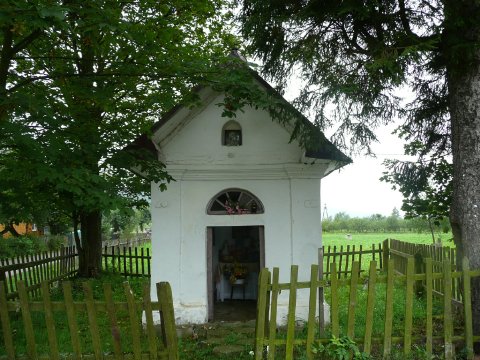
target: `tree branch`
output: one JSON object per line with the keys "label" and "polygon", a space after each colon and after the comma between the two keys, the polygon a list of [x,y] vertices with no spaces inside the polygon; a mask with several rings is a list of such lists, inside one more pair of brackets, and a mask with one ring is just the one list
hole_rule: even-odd
{"label": "tree branch", "polygon": [[412,32],[407,16],[406,11],[405,1],[403,0],[399,0],[400,16],[401,22],[404,29],[407,35],[412,37],[417,38],[418,36]]}
{"label": "tree branch", "polygon": [[12,49],[13,53],[17,53],[23,50],[36,39],[42,35],[43,31],[39,29],[37,29],[31,32],[28,36],[27,36],[21,40],[15,45],[14,45]]}
{"label": "tree branch", "polygon": [[8,72],[10,66],[10,62],[14,53],[12,50],[13,39],[13,35],[11,27],[4,27],[3,30],[3,39],[2,50],[0,54],[0,94],[6,92],[6,88]]}
{"label": "tree branch", "polygon": [[[93,77],[97,77],[101,78],[108,77],[114,77],[118,76],[125,77],[144,77],[150,81],[169,78],[178,78],[186,76],[189,76],[189,74],[185,74],[179,75],[168,73],[132,73],[112,72],[107,73],[68,73],[47,75],[37,76],[33,76],[25,79],[19,82],[15,85],[7,90],[6,93],[11,93],[19,88],[34,82],[38,80],[45,80],[49,79],[52,80],[62,78],[72,78]],[[218,71],[210,71],[208,72],[204,72],[204,75],[208,73],[213,74]]]}

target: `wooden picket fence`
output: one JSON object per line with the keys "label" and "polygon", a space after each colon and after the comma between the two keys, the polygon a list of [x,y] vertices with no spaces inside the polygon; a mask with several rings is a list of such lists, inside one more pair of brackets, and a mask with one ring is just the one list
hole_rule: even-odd
{"label": "wooden picket fence", "polygon": [[[455,344],[460,343],[467,348],[468,360],[473,358],[473,341],[480,341],[480,333],[474,336],[472,328],[471,287],[471,277],[480,277],[480,270],[470,271],[468,260],[464,260],[462,272],[452,272],[450,262],[444,261],[441,273],[433,272],[433,261],[426,258],[426,270],[424,274],[415,274],[413,258],[408,258],[406,276],[395,272],[394,259],[389,259],[386,265],[387,275],[378,275],[376,261],[370,262],[368,279],[359,278],[360,263],[354,261],[350,279],[339,279],[336,264],[332,262],[330,280],[319,280],[319,265],[312,265],[310,281],[298,281],[298,265],[291,266],[290,283],[279,283],[279,268],[274,268],[272,274],[267,268],[260,270],[255,338],[255,359],[262,359],[266,353],[268,359],[292,359],[300,352],[305,352],[307,359],[314,359],[313,349],[314,345],[329,343],[332,336],[338,337],[347,336],[358,344],[365,353],[371,353],[372,345],[378,346],[376,353],[382,353],[386,359],[390,356],[394,344],[403,344],[403,353],[408,356],[412,351],[412,344],[424,344],[428,359],[433,351],[433,344],[437,350],[439,342],[443,342],[444,356],[447,360],[454,359]],[[318,331],[315,319],[317,307],[317,296],[319,288],[329,288],[331,309],[331,333]],[[452,307],[452,279],[461,278],[464,285],[463,332],[455,331]],[[415,324],[423,320],[424,334],[413,333],[413,320],[414,288],[416,281],[425,283],[426,319],[415,319]],[[296,309],[297,293],[298,289],[309,289],[309,309],[306,331],[296,331]],[[436,279],[442,281],[444,288],[442,326],[434,326],[433,307],[433,283]],[[288,311],[285,334],[277,325],[277,314],[280,291],[288,293]],[[404,297],[404,319],[394,319],[397,327],[402,320],[402,330],[393,327],[394,303],[398,303],[398,297],[394,298],[394,290],[401,286],[405,287],[401,290]],[[378,284],[385,288],[385,307],[381,310],[384,315],[384,332],[378,333],[378,324],[374,324],[374,310],[379,311],[378,294],[380,288]],[[356,316],[359,288],[367,288],[365,323],[356,323]],[[346,324],[340,325],[340,313],[339,292],[343,288],[347,288],[349,293],[347,306],[348,310]],[[364,330],[364,337],[358,337],[355,333],[361,326]]]}
{"label": "wooden picket fence", "polygon": [[[425,273],[426,259],[431,257],[434,272],[442,272],[444,263],[449,261],[452,271],[457,271],[456,258],[456,248],[448,247],[444,247],[438,244],[418,244],[405,242],[393,239],[386,239],[384,242],[384,247],[388,247],[389,257],[395,260],[395,271],[401,274],[406,274],[407,264],[409,258],[413,258],[415,262],[415,271],[418,273]],[[461,278],[455,278],[452,284],[453,287],[452,292],[454,300],[459,303],[462,303],[461,282]],[[443,283],[439,280],[433,281],[433,290],[435,295],[443,295]]]}
{"label": "wooden picket fence", "polygon": [[66,247],[59,250],[39,253],[33,255],[19,256],[15,258],[0,260],[0,281],[4,281],[5,290],[7,294],[7,298],[10,299],[18,297],[17,285],[18,281],[23,281],[28,292],[34,295],[40,295],[41,282],[47,282],[50,286],[57,281],[69,278],[76,274],[78,267],[76,263],[76,251],[74,247]]}
{"label": "wooden picket fence", "polygon": [[140,235],[133,238],[127,239],[104,240],[102,243],[103,247],[107,247],[109,248],[113,246],[121,248],[126,247],[141,247],[143,246],[151,243],[151,239],[150,235],[144,234],[138,234]]}
{"label": "wooden picket fence", "polygon": [[121,273],[124,276],[143,276],[151,277],[151,257],[149,248],[144,249],[143,246],[140,250],[136,247],[132,249],[131,247],[124,247],[112,246],[109,248],[105,246],[102,254],[103,260],[103,269],[107,271],[112,271]]}
{"label": "wooden picket fence", "polygon": [[360,266],[360,272],[369,271],[361,264],[368,264],[368,261],[373,260],[378,260],[377,263],[379,269],[383,269],[385,255],[388,260],[388,253],[386,254],[382,243],[372,244],[368,247],[352,245],[330,246],[327,247],[323,246],[319,251],[319,265],[323,265],[323,275],[327,280],[331,274],[331,263],[337,263],[337,274],[339,278],[350,276],[355,261],[359,262]]}
{"label": "wooden picket fence", "polygon": [[[17,283],[20,279],[25,282],[27,292],[33,296],[38,296],[40,293],[40,286],[43,281],[47,281],[50,286],[59,281],[71,278],[77,274],[78,268],[78,255],[75,247],[65,247],[57,251],[45,252],[32,255],[0,260],[0,281],[4,281],[7,299],[18,298]],[[113,247],[103,247],[102,258],[103,270],[117,272],[126,277],[135,277],[140,276],[147,277],[151,277],[151,257],[149,249],[113,246]]]}
{"label": "wooden picket fence", "polygon": [[452,269],[456,269],[456,248],[452,247],[447,247],[437,244],[421,244],[411,243],[393,239],[386,239],[383,246],[387,246],[391,258],[395,259],[395,270],[405,275],[407,260],[408,258],[413,257],[417,254],[421,255],[422,258],[431,258],[434,262],[438,263],[438,270],[441,270],[441,265],[444,261],[448,261],[451,263]]}
{"label": "wooden picket fence", "polygon": [[[72,284],[68,281],[62,282],[63,294],[63,301],[52,301],[48,282],[44,281],[40,286],[42,298],[34,301],[28,298],[26,282],[22,280],[17,283],[19,299],[14,301],[7,300],[4,284],[0,281],[0,314],[4,348],[0,347],[0,359],[10,360],[23,358],[36,359],[87,358],[102,359],[178,359],[178,345],[176,332],[171,289],[169,283],[160,283],[156,285],[158,301],[152,302],[150,298],[150,288],[148,284],[143,288],[143,299],[135,299],[128,283],[124,284],[125,301],[113,301],[111,284],[104,284],[103,290],[104,298],[100,301],[94,299],[93,290],[89,282],[83,283],[83,300],[79,301],[72,299],[79,294],[72,292]],[[154,323],[154,312],[160,312],[161,326],[158,336]],[[146,328],[142,330],[142,312],[145,316]]]}

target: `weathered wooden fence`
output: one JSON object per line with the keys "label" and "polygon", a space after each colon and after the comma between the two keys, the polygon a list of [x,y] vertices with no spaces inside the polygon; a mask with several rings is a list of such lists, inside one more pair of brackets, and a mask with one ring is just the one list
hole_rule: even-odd
{"label": "weathered wooden fence", "polygon": [[[6,293],[8,299],[17,298],[18,296],[16,283],[20,280],[24,280],[27,292],[34,296],[40,295],[40,285],[43,281],[47,281],[51,285],[58,281],[67,279],[76,275],[78,268],[78,255],[75,247],[66,247],[60,250],[13,258],[0,260],[0,281],[4,281]],[[151,257],[149,249],[125,247],[122,248],[115,246],[113,247],[104,247],[102,254],[102,265],[104,270],[118,272],[126,277],[135,276],[140,276],[151,277]]]}
{"label": "weathered wooden fence", "polygon": [[[449,261],[452,271],[457,270],[456,261],[456,248],[448,247],[444,247],[439,244],[418,244],[405,242],[393,239],[386,239],[384,242],[384,247],[388,248],[389,257],[395,260],[395,270],[399,273],[406,274],[407,265],[408,259],[413,258],[415,262],[415,273],[425,273],[426,259],[431,257],[434,272],[442,272],[444,263]],[[453,280],[453,296],[454,300],[460,303],[462,302],[462,296],[460,283],[461,279],[457,278]],[[443,295],[443,283],[436,279],[433,283],[433,289],[435,295]]]}
{"label": "weathered wooden fence", "polygon": [[122,248],[125,247],[139,247],[147,245],[151,243],[151,239],[150,235],[142,234],[140,234],[140,235],[133,238],[128,239],[124,239],[104,240],[102,243],[103,247],[110,247],[114,246]]}
{"label": "weathered wooden fence", "polygon": [[[313,359],[313,344],[327,343],[332,337],[347,336],[362,346],[363,352],[370,353],[374,343],[385,358],[391,355],[394,344],[399,343],[403,345],[403,353],[408,356],[412,351],[412,344],[424,344],[427,356],[433,353],[433,345],[441,341],[445,359],[454,359],[455,343],[461,343],[467,349],[468,359],[472,359],[473,341],[480,341],[480,334],[473,335],[472,324],[471,295],[471,278],[480,276],[480,270],[469,271],[468,259],[464,260],[463,271],[452,272],[450,262],[444,261],[441,273],[433,272],[433,261],[426,258],[426,273],[415,275],[414,258],[408,258],[406,276],[395,271],[394,260],[390,259],[386,265],[387,271],[386,275],[378,275],[375,260],[370,263],[368,280],[364,282],[359,279],[360,262],[354,262],[352,276],[348,279],[339,279],[335,262],[331,266],[330,280],[320,280],[318,276],[318,265],[312,265],[310,281],[298,281],[298,266],[291,266],[291,280],[287,283],[279,283],[279,268],[274,268],[272,273],[267,269],[261,269],[259,284],[255,341],[255,359],[262,359],[267,352],[267,359],[285,358],[292,359],[303,351],[308,359]],[[315,320],[318,288],[329,288],[331,309],[331,333],[316,331],[317,324]],[[452,279],[461,278],[464,285],[463,327],[461,331],[455,328],[452,307]],[[298,289],[309,289],[309,309],[306,336],[304,330],[296,332],[296,304]],[[441,281],[444,287],[443,308],[443,319],[441,324],[434,323],[433,310],[433,281]],[[414,318],[413,312],[414,298],[414,286],[416,282],[425,282],[425,308],[426,318],[421,319]],[[288,315],[285,333],[277,330],[277,310],[280,291],[288,293]],[[358,302],[358,294],[363,288],[367,291],[365,317],[364,322],[360,323],[356,317]],[[348,295],[346,320],[342,317],[343,323],[340,322],[341,307],[339,303],[339,293],[342,288],[348,289]],[[394,306],[398,306],[400,295],[404,301],[403,319],[396,318],[393,323]],[[379,332],[378,315],[374,324],[374,311],[383,313],[383,328]],[[384,309],[379,309],[378,299],[385,297]],[[417,325],[422,320],[423,326],[413,328],[414,320]],[[361,327],[363,331],[363,336],[357,336]],[[381,288],[386,292],[378,297]],[[399,296],[398,288],[403,286]]]}
{"label": "weathered wooden fence", "polygon": [[151,277],[151,257],[149,248],[133,248],[133,252],[131,247],[122,247],[112,246],[111,248],[104,247],[102,256],[103,258],[103,269],[107,271],[115,271],[120,273],[125,276],[144,276]]}
{"label": "weathered wooden fence", "polygon": [[452,269],[456,269],[456,248],[452,247],[445,247],[440,244],[421,244],[411,243],[393,239],[386,239],[383,246],[387,246],[389,250],[390,258],[395,259],[395,269],[399,272],[405,274],[406,269],[407,259],[418,254],[423,258],[431,258],[435,262],[442,263],[447,260],[451,263]]}
{"label": "weathered wooden fence", "polygon": [[50,285],[55,282],[61,280],[74,276],[78,269],[75,259],[77,255],[74,247],[66,247],[56,251],[44,252],[32,255],[21,256],[14,258],[0,260],[0,281],[4,281],[5,290],[9,299],[18,297],[17,286],[18,281],[23,280],[26,288],[28,292],[36,295],[40,294],[40,285],[44,280]]}
{"label": "weathered wooden fence", "polygon": [[[78,290],[72,291],[72,284],[68,281],[63,282],[63,299],[59,301],[52,301],[47,281],[41,284],[41,300],[30,301],[26,288],[26,284],[23,280],[18,282],[19,300],[8,301],[3,283],[0,283],[0,314],[4,348],[0,347],[0,359],[17,359],[25,357],[31,359],[90,358],[99,359],[178,359],[178,350],[171,289],[169,283],[157,283],[158,301],[152,302],[150,298],[150,288],[148,284],[143,289],[143,299],[135,299],[128,283],[124,284],[125,301],[113,301],[111,284],[103,284],[103,300],[95,300],[92,286],[87,281],[83,285],[83,300],[73,300],[78,294]],[[154,312],[160,312],[161,326],[158,336],[154,323]],[[145,330],[142,329],[142,312],[145,317]],[[17,314],[21,311],[21,317]]]}
{"label": "weathered wooden fence", "polygon": [[337,274],[339,278],[346,277],[351,275],[352,268],[355,261],[359,262],[360,268],[359,266],[360,272],[368,271],[368,268],[362,268],[362,264],[367,264],[372,260],[378,260],[377,264],[382,270],[385,256],[382,242],[368,247],[352,245],[347,245],[322,247],[319,252],[319,265],[323,264],[323,274],[325,278],[329,278],[331,274],[331,263],[337,263]]}

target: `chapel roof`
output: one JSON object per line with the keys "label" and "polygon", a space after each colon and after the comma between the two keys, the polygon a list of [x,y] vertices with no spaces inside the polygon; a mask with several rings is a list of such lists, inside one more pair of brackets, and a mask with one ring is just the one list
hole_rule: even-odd
{"label": "chapel roof", "polygon": [[[352,162],[351,158],[347,156],[325,137],[325,135],[299,111],[254,70],[249,68],[250,72],[257,82],[273,95],[283,101],[302,122],[314,131],[318,132],[317,136],[321,144],[315,149],[306,149],[305,153],[305,157],[315,159],[322,159],[335,161],[341,164],[335,168],[339,168]],[[160,119],[152,126],[151,133],[155,133],[173,118],[177,112],[184,108],[184,104],[178,104],[162,115]],[[153,142],[147,134],[142,134],[127,147],[130,149],[135,149],[142,148],[150,151],[155,154],[157,150]],[[241,59],[242,61],[246,61],[244,57],[237,51],[233,49],[231,56]],[[197,85],[192,91],[198,92],[206,87]]]}

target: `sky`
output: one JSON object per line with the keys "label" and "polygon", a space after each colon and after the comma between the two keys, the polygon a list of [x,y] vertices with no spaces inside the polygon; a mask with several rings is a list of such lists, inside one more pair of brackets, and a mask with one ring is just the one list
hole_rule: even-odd
{"label": "sky", "polygon": [[[333,216],[339,212],[344,212],[353,217],[367,217],[373,214],[391,215],[394,208],[400,210],[401,215],[402,196],[400,192],[392,189],[392,185],[379,180],[386,168],[382,164],[385,159],[396,159],[407,160],[413,158],[404,155],[404,142],[392,133],[400,125],[397,120],[388,125],[378,128],[375,132],[379,141],[371,146],[375,157],[369,156],[352,156],[353,163],[331,173],[321,181],[321,211],[323,218],[326,206],[328,216]],[[299,80],[293,77],[285,93],[285,98],[290,101],[295,98],[301,85]],[[404,89],[400,95],[405,98],[410,96]]]}
{"label": "sky", "polygon": [[398,125],[392,124],[376,131],[380,143],[373,144],[372,148],[377,157],[365,156],[353,157],[353,163],[333,172],[321,181],[321,197],[322,217],[326,206],[328,215],[333,216],[339,212],[344,212],[353,217],[365,217],[374,214],[390,215],[395,207],[400,210],[402,202],[402,196],[400,192],[392,189],[392,185],[379,180],[386,168],[381,163],[386,159],[408,159],[403,153],[403,141],[391,133]]}

